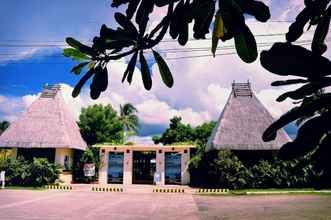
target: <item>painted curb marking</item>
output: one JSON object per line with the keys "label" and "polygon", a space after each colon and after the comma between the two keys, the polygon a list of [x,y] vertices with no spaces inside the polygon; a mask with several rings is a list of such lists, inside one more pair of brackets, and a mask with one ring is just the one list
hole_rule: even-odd
{"label": "painted curb marking", "polygon": [[176,188],[155,188],[154,187],[153,192],[158,193],[184,193],[185,191],[184,189]]}

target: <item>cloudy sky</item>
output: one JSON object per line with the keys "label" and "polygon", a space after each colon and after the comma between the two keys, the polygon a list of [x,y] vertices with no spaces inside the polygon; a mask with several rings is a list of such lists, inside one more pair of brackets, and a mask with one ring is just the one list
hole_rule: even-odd
{"label": "cloudy sky", "polygon": [[[75,118],[77,119],[81,108],[95,103],[112,104],[116,110],[120,104],[131,102],[138,108],[141,122],[141,129],[140,136],[146,136],[160,133],[168,126],[169,118],[177,115],[182,116],[184,122],[197,125],[207,121],[217,119],[228,97],[232,81],[243,82],[250,80],[257,95],[274,116],[278,117],[292,106],[290,101],[279,103],[275,102],[276,97],[289,88],[274,88],[270,86],[271,81],[283,79],[268,72],[261,67],[259,60],[251,64],[245,64],[235,55],[219,55],[214,58],[210,57],[211,40],[197,41],[190,41],[183,49],[175,42],[167,40],[159,45],[157,49],[165,56],[174,76],[175,84],[171,89],[165,87],[161,82],[157,66],[150,62],[153,78],[153,87],[150,92],[143,89],[139,68],[135,69],[134,82],[130,87],[127,83],[122,84],[120,80],[126,67],[126,59],[108,65],[110,84],[108,90],[96,101],[90,100],[88,85],[76,99],[71,98],[71,91],[79,78],[69,72],[75,62],[62,56],[62,50],[65,46],[64,38],[70,36],[83,41],[90,41],[94,36],[99,34],[99,29],[101,25],[115,26],[113,16],[114,10],[110,6],[110,0],[54,0],[50,1],[40,0],[30,0],[26,1],[14,0],[3,0],[0,9],[0,120],[6,120],[13,121],[36,99],[44,84],[51,84],[58,83],[62,84],[64,97],[70,107]],[[270,44],[260,44],[285,40],[284,34],[300,9],[303,7],[303,0],[275,1],[263,1],[270,6],[272,16],[270,22],[266,24],[258,23],[252,18],[248,18],[246,22],[256,36],[259,46],[259,50],[268,49]],[[150,28],[157,23],[165,11],[159,8],[154,11]],[[221,47],[234,45],[232,40],[225,44],[221,44],[217,54],[234,53],[233,49]],[[312,38],[312,31],[308,31],[299,41],[303,43]],[[326,57],[331,57],[330,51]],[[124,7],[115,10],[124,10]]]}

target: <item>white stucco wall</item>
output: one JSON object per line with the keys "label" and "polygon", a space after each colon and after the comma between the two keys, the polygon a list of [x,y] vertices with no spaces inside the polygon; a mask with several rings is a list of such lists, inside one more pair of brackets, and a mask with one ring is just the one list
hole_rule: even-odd
{"label": "white stucco wall", "polygon": [[160,185],[164,185],[165,183],[165,154],[163,149],[161,153],[159,153],[159,150],[157,150],[156,153],[156,172],[159,172],[161,175],[161,180]]}
{"label": "white stucco wall", "polygon": [[[123,179],[123,183],[124,185],[128,185],[132,184],[132,179],[133,161],[132,150],[128,149],[127,148],[124,152],[124,160]],[[129,152],[126,151],[128,150]]]}
{"label": "white stucco wall", "polygon": [[[100,149],[100,162],[101,162],[99,170],[99,184],[107,184],[107,178],[108,162],[108,151],[107,151],[104,149]],[[104,151],[106,152],[103,152]]]}
{"label": "white stucco wall", "polygon": [[187,149],[187,153],[184,153],[184,151],[181,152],[181,181],[183,185],[186,185],[190,183],[190,176],[188,167],[188,163],[190,158],[190,151],[191,150]]}

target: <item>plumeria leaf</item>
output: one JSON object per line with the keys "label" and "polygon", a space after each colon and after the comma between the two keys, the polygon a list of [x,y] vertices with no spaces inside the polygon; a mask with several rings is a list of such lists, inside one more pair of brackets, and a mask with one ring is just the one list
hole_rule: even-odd
{"label": "plumeria leaf", "polygon": [[76,74],[76,75],[80,74],[82,69],[88,64],[90,63],[88,62],[83,62],[81,63],[76,66],[72,68],[71,72]]}
{"label": "plumeria leaf", "polygon": [[142,76],[143,83],[146,90],[150,90],[152,87],[152,81],[150,71],[146,60],[143,54],[143,50],[141,50],[139,55],[140,55],[141,72]]}
{"label": "plumeria leaf", "polygon": [[170,70],[167,64],[160,54],[153,50],[153,54],[156,61],[158,65],[161,77],[166,86],[168,86],[170,89],[173,85],[174,81]]}
{"label": "plumeria leaf", "polygon": [[88,60],[91,58],[89,57],[85,54],[74,48],[66,48],[63,50],[63,54],[64,56],[72,58],[74,60],[81,61]]}
{"label": "plumeria leaf", "polygon": [[239,56],[244,62],[249,63],[254,62],[256,59],[258,55],[257,50],[257,45],[254,37],[249,28],[245,25],[245,28],[244,26],[243,31],[235,35],[234,36],[235,43],[235,47]]}
{"label": "plumeria leaf", "polygon": [[134,71],[136,64],[138,53],[139,52],[135,52],[133,56],[131,58],[123,75],[122,82],[122,84],[127,77],[127,79],[128,83],[131,84]]}
{"label": "plumeria leaf", "polygon": [[83,87],[87,80],[91,78],[92,77],[94,73],[93,70],[89,70],[80,80],[76,85],[74,88],[73,93],[72,91],[72,96],[75,97],[77,97],[78,96],[80,92],[82,87]]}
{"label": "plumeria leaf", "polygon": [[81,43],[73,38],[69,37],[67,39],[66,37],[66,42],[72,47],[76,49],[85,54],[87,54],[91,56],[96,56],[97,54],[92,48]]}

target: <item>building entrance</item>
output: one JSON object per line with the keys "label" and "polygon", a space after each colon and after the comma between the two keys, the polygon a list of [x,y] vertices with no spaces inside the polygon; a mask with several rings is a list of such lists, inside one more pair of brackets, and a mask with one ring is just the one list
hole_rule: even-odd
{"label": "building entrance", "polygon": [[156,170],[156,152],[154,151],[133,151],[133,179],[132,183],[135,184],[153,184],[154,176],[154,174]]}

